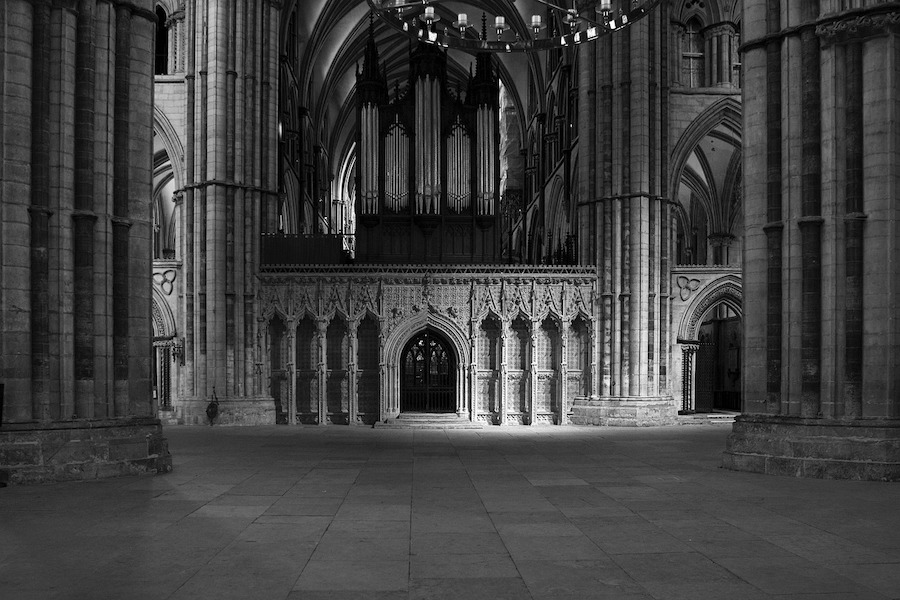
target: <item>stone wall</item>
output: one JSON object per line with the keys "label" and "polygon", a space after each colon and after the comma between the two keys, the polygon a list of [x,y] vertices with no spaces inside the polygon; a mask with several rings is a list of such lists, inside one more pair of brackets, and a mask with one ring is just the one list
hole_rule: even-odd
{"label": "stone wall", "polygon": [[[227,406],[242,406],[256,416],[248,422],[274,422],[272,399],[255,395],[261,388],[254,352],[257,330],[255,301],[259,260],[259,231],[275,231],[277,219],[279,33],[281,1],[253,0],[242,2],[186,2],[184,17],[184,197],[179,230],[183,303],[178,313],[183,317],[184,365],[180,370],[185,415],[200,415],[214,393]],[[167,93],[178,84],[161,81],[156,86]]]}
{"label": "stone wall", "polygon": [[[150,391],[150,297],[151,231],[149,197],[151,175],[153,34],[156,20],[150,0],[65,2],[10,0],[0,5],[0,43],[5,48],[0,61],[0,137],[3,141],[0,165],[0,345],[0,378],[6,389],[2,426],[0,470],[15,481],[93,477],[129,471],[158,470],[170,464]],[[128,441],[125,453],[109,452],[104,436]],[[55,450],[20,452],[22,444]],[[99,429],[106,434],[76,435],[70,432]],[[152,450],[146,443],[147,434],[159,440]],[[94,465],[87,469],[76,466],[86,461]]]}
{"label": "stone wall", "polygon": [[[900,165],[895,116],[900,102],[897,24],[900,14],[893,3],[868,3],[866,8],[847,10],[832,1],[792,3],[745,0],[745,180],[745,228],[744,281],[745,300],[744,397],[746,415],[737,419],[724,457],[727,468],[826,477],[897,478],[900,367],[900,321],[894,317],[900,296],[896,196]],[[809,459],[842,464],[841,469],[782,467]],[[822,443],[794,443],[792,439],[812,437]]]}

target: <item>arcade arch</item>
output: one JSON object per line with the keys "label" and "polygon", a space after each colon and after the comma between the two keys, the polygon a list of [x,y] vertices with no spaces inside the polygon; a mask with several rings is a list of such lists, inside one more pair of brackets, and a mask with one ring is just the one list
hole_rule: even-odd
{"label": "arcade arch", "polygon": [[682,412],[712,412],[716,410],[741,411],[740,393],[742,329],[742,291],[740,279],[734,275],[728,275],[710,282],[698,293],[685,312],[678,330],[678,342],[682,350]]}

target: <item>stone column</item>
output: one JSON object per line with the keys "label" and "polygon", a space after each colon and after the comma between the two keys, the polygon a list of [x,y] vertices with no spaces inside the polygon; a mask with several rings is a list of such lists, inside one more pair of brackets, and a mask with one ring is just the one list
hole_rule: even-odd
{"label": "stone column", "polygon": [[392,372],[388,367],[385,356],[385,350],[384,346],[385,340],[384,332],[385,320],[379,319],[378,330],[378,355],[379,373],[380,391],[378,420],[383,420],[391,416],[395,416],[399,410],[399,406],[395,409],[392,400]]}
{"label": "stone column", "polygon": [[469,416],[471,422],[477,420],[478,391],[478,340],[479,324],[474,318],[470,322],[470,358],[469,371],[470,405],[470,412]]}
{"label": "stone column", "polygon": [[349,394],[348,405],[349,414],[348,419],[348,425],[357,425],[358,401],[358,333],[359,319],[355,319],[347,321],[349,338],[348,359],[348,390]]}
{"label": "stone column", "polygon": [[188,0],[185,7],[187,37],[185,77],[187,92],[186,188],[184,230],[186,372],[188,400],[194,410],[200,410],[215,380],[222,400],[223,420],[246,424],[274,422],[274,403],[269,395],[256,395],[253,341],[256,336],[255,305],[259,234],[277,196],[277,99],[278,67],[277,54],[280,3],[269,0],[230,3]]}
{"label": "stone column", "polygon": [[736,31],[734,25],[730,23],[721,23],[708,28],[704,32],[706,44],[706,58],[705,62],[706,76],[706,85],[711,87],[716,86],[738,86],[740,82],[734,79],[738,74],[734,72],[735,44]]}
{"label": "stone column", "polygon": [[529,366],[527,376],[528,380],[526,396],[526,406],[524,412],[523,418],[527,420],[529,425],[534,425],[536,420],[535,402],[538,386],[538,366],[536,349],[537,335],[537,331],[540,326],[540,321],[530,320],[530,334],[527,352],[529,360]]}
{"label": "stone column", "polygon": [[591,382],[589,391],[589,395],[592,399],[598,397],[599,391],[599,377],[597,357],[598,352],[597,343],[598,338],[597,331],[599,327],[598,322],[598,318],[595,316],[591,318],[591,326],[589,334],[590,360],[590,372]]}
{"label": "stone column", "polygon": [[297,395],[297,335],[297,322],[293,320],[286,323],[287,333],[287,342],[289,346],[290,358],[290,363],[286,366],[291,380],[290,391],[290,395],[287,408],[288,412],[288,422],[291,426],[296,424],[297,405],[296,401]]}
{"label": "stone column", "polygon": [[469,377],[468,379],[469,370],[466,365],[460,361],[456,366],[456,387],[454,394],[457,400],[456,405],[456,414],[460,418],[465,412],[468,399],[469,383]]}
{"label": "stone column", "polygon": [[498,425],[504,426],[506,423],[506,398],[509,389],[508,372],[508,360],[509,348],[508,350],[511,322],[504,317],[501,321],[501,345],[500,368],[500,376],[498,400]]}
{"label": "stone column", "polygon": [[166,27],[168,35],[167,39],[168,43],[168,57],[167,74],[184,73],[184,44],[185,22],[185,10],[183,5],[171,14],[165,24],[160,24]]}
{"label": "stone column", "polygon": [[671,85],[674,87],[680,87],[684,85],[682,78],[682,65],[684,49],[684,43],[685,24],[673,21],[670,26],[671,52],[671,58],[669,68],[671,75]]}
{"label": "stone column", "polygon": [[316,322],[317,362],[317,383],[318,425],[327,425],[327,329],[329,322],[328,318],[317,317]]}
{"label": "stone column", "polygon": [[694,374],[693,367],[693,358],[698,349],[698,343],[682,343],[682,406],[679,414],[694,414],[693,385]]}
{"label": "stone column", "polygon": [[[151,183],[153,53],[155,16],[152,2],[7,0],[0,5],[0,140],[0,358],[0,377],[5,387],[4,429],[0,436],[0,457],[17,457],[11,464],[0,458],[0,469],[16,482],[90,478],[172,468],[150,392],[152,356],[149,280],[151,269],[151,216],[147,196]],[[95,457],[89,464],[75,458],[87,455]]]}
{"label": "stone column", "polygon": [[729,251],[731,246],[735,239],[735,236],[729,233],[712,233],[708,235],[708,245],[712,248],[711,259],[713,265],[729,265],[733,262]]}
{"label": "stone column", "polygon": [[900,480],[900,374],[900,324],[894,316],[900,299],[900,252],[896,196],[900,179],[900,134],[895,116],[900,108],[900,51],[895,24],[900,18],[896,5],[879,5],[842,11],[832,2],[786,3],[752,0],[744,2],[747,45],[745,55],[744,303],[745,329],[742,375],[744,413],[736,421],[723,458],[726,468],[815,477]]}
{"label": "stone column", "polygon": [[670,226],[667,183],[668,165],[668,96],[670,36],[669,3],[662,3],[639,21],[592,44],[578,46],[580,69],[587,72],[582,79],[595,78],[595,93],[580,89],[579,103],[589,115],[588,124],[597,123],[592,137],[578,141],[596,147],[596,160],[579,161],[580,206],[579,216],[586,239],[594,239],[584,260],[598,265],[598,290],[601,298],[599,342],[600,396],[596,400],[582,399],[573,404],[573,423],[587,423],[644,425],[673,423],[677,411],[666,378],[670,358],[667,335],[670,330],[668,296],[660,292],[669,278]]}
{"label": "stone column", "polygon": [[269,322],[265,320],[263,316],[257,316],[257,331],[256,342],[254,352],[255,359],[256,385],[254,392],[258,395],[262,394],[263,386],[268,387],[271,377],[271,341],[269,333]]}
{"label": "stone column", "polygon": [[568,389],[567,381],[568,375],[568,335],[570,322],[566,320],[561,322],[560,343],[560,362],[557,373],[559,382],[558,397],[559,410],[558,425],[565,425],[567,421]]}

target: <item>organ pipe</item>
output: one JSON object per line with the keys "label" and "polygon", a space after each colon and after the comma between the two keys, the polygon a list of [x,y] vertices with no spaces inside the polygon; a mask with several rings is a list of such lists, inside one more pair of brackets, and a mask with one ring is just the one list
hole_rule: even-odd
{"label": "organ pipe", "polygon": [[423,162],[425,142],[424,144],[425,131],[423,127],[423,101],[424,91],[421,85],[417,85],[415,91],[415,130],[416,134],[415,143],[415,151],[416,163],[415,167],[416,185],[416,213],[423,213],[424,191],[424,173]]}
{"label": "organ pipe", "polygon": [[494,112],[489,105],[480,105],[477,112],[477,167],[478,171],[477,176],[478,186],[476,191],[478,214],[483,215],[494,215],[495,178],[494,119]]}
{"label": "organ pipe", "polygon": [[385,164],[393,167],[387,170],[385,176],[385,200],[387,208],[394,212],[400,212],[408,209],[408,145],[407,138],[397,115],[395,122],[390,129],[385,141]]}
{"label": "organ pipe", "polygon": [[360,153],[359,158],[360,180],[360,192],[362,200],[362,213],[369,213],[369,196],[368,173],[370,168],[368,146],[369,141],[367,121],[368,117],[368,105],[364,105],[360,112]]}
{"label": "organ pipe", "polygon": [[470,141],[458,118],[447,143],[448,197],[448,205],[454,212],[459,213],[469,209],[471,192],[469,179],[470,165]]}
{"label": "organ pipe", "polygon": [[378,173],[380,172],[379,155],[379,110],[376,105],[372,105],[370,116],[370,152],[372,168],[370,172],[370,206],[373,214],[378,213]]}
{"label": "organ pipe", "polygon": [[417,81],[415,97],[416,147],[416,188],[417,200],[416,211],[420,214],[438,214],[440,191],[440,126],[441,122],[440,83],[438,78],[428,75]]}
{"label": "organ pipe", "polygon": [[360,174],[362,205],[362,213],[367,214],[378,214],[378,174],[379,170],[378,133],[379,110],[376,104],[365,104],[361,110],[360,169]]}
{"label": "organ pipe", "polygon": [[438,78],[431,78],[431,101],[432,113],[430,149],[430,154],[432,165],[431,169],[432,185],[432,213],[437,214],[439,209],[441,190],[440,180],[441,136],[441,85]]}
{"label": "organ pipe", "polygon": [[[396,183],[397,173],[395,169],[388,169],[385,174],[384,201],[386,210],[393,212],[397,212]],[[397,160],[396,145],[396,127],[392,125],[385,140],[385,165],[395,165]]]}
{"label": "organ pipe", "polygon": [[[475,73],[470,79],[466,99],[446,93],[445,55],[427,46],[420,46],[411,54],[412,64],[408,91],[400,95],[399,86],[392,102],[387,96],[385,76],[378,67],[374,41],[370,40],[369,53],[358,78],[360,88],[359,191],[361,214],[376,215],[382,208],[391,214],[439,215],[445,193],[447,210],[456,215],[468,214],[483,217],[495,216],[498,191],[497,105],[498,95],[496,76],[489,55],[478,55]],[[367,220],[368,227],[375,227],[378,220]],[[388,110],[390,117],[380,114],[379,109]],[[386,129],[381,128],[381,118],[385,118]],[[421,222],[431,228],[427,218]],[[442,126],[446,120],[449,130]]]}

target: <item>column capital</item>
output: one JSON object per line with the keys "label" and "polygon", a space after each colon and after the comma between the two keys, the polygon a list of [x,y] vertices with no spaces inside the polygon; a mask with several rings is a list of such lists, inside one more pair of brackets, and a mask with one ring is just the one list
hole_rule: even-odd
{"label": "column capital", "polygon": [[900,9],[886,7],[875,9],[861,13],[857,11],[847,14],[840,15],[823,21],[816,25],[815,33],[825,44],[836,44],[862,40],[870,36],[900,31]]}
{"label": "column capital", "polygon": [[736,28],[734,24],[730,22],[719,22],[704,29],[703,34],[708,38],[712,36],[727,34],[733,34],[736,32]]}
{"label": "column capital", "polygon": [[707,238],[711,246],[716,247],[730,247],[736,238],[733,234],[727,233],[712,233],[707,236]]}

